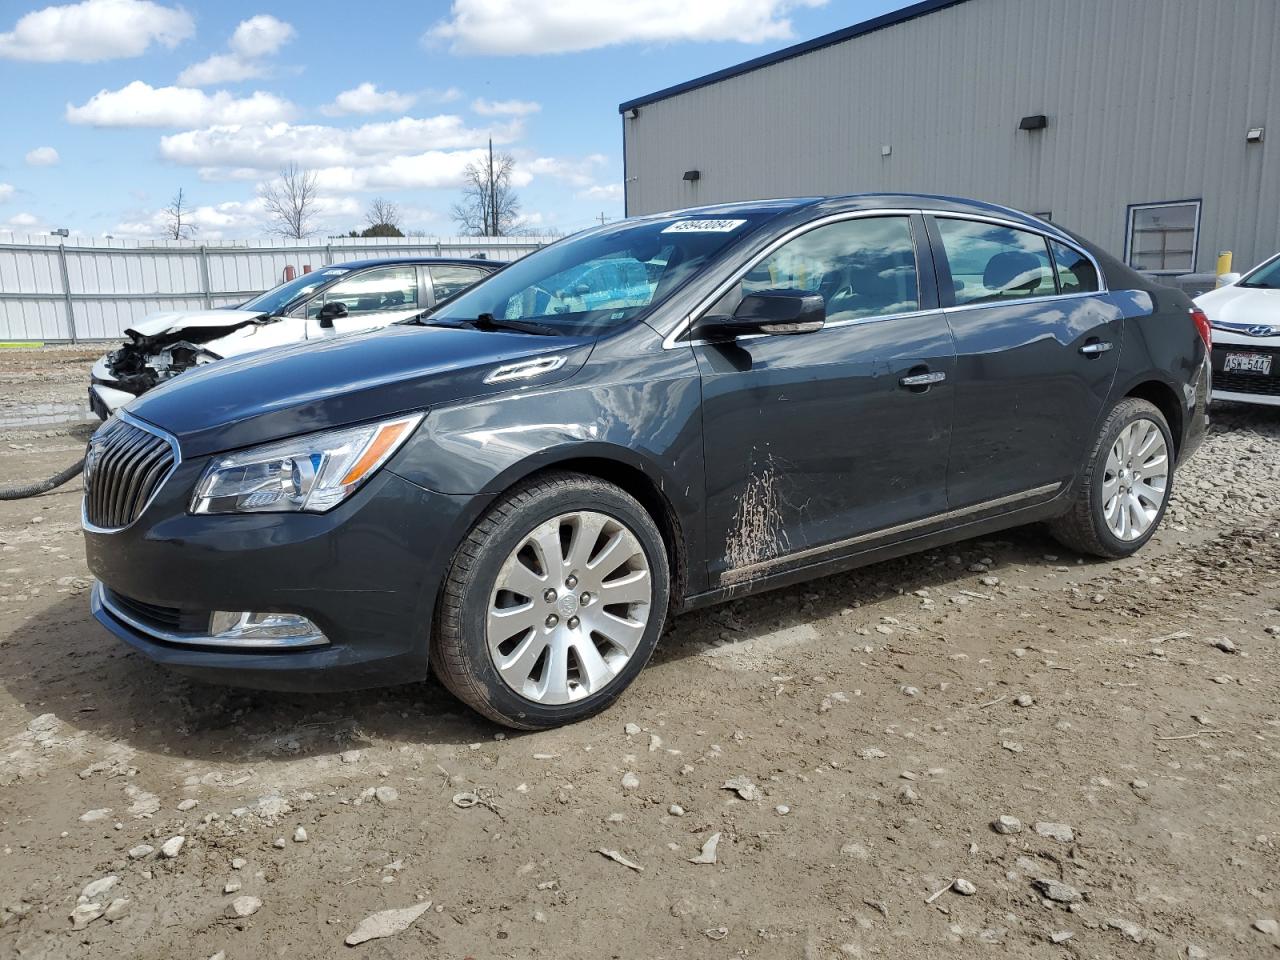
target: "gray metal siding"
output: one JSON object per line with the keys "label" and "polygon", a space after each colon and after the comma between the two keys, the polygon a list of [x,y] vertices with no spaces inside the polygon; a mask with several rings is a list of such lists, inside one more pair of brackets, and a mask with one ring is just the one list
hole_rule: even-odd
{"label": "gray metal siding", "polygon": [[[1202,200],[1197,270],[1211,270],[1219,248],[1233,249],[1237,267],[1249,266],[1280,249],[1280,7],[1276,0],[975,0],[641,107],[636,120],[623,119],[628,213],[637,214],[707,203],[778,196],[890,191],[958,194],[1043,213],[1123,255],[1128,205],[1188,199]],[[1044,113],[1050,118],[1043,132],[1018,131],[1020,117]],[[1271,143],[1246,144],[1246,130],[1265,125]],[[680,179],[689,168],[702,172],[697,183]]]}

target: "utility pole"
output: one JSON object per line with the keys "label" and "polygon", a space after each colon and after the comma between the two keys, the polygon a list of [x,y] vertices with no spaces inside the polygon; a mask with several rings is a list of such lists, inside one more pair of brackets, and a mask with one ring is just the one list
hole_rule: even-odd
{"label": "utility pole", "polygon": [[605,225],[606,221],[606,217],[603,211],[599,215],[598,219],[601,225]]}
{"label": "utility pole", "polygon": [[492,142],[490,137],[488,143],[489,206],[490,236],[498,236],[497,213],[497,203],[495,185],[495,177]]}

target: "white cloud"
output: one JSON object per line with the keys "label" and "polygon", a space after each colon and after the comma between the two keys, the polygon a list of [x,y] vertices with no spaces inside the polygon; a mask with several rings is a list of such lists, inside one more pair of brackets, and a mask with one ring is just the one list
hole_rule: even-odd
{"label": "white cloud", "polygon": [[[184,223],[189,223],[196,228],[198,239],[210,241],[264,236],[269,230],[269,218],[261,199],[256,196],[246,201],[229,201],[213,205],[196,206],[184,214]],[[360,217],[363,206],[353,198],[321,195],[316,202],[317,233],[350,229]],[[142,239],[163,238],[166,232],[167,215],[164,209],[144,210],[133,211],[110,231],[115,236]]]}
{"label": "white cloud", "polygon": [[0,58],[44,62],[77,62],[88,63],[142,55],[153,42],[171,48],[194,34],[194,20],[184,10],[163,6],[150,0],[85,0],[81,3],[47,7],[21,17],[10,32],[0,34]]}
{"label": "white cloud", "polygon": [[341,92],[335,98],[334,102],[320,108],[322,113],[335,116],[347,114],[369,114],[381,112],[402,112],[408,110],[416,102],[417,96],[391,90],[379,91],[374,83],[365,82],[352,89]]}
{"label": "white cloud", "polygon": [[622,200],[624,195],[623,183],[612,183],[601,185],[592,185],[578,194],[579,198],[614,202]]}
{"label": "white cloud", "polygon": [[232,51],[245,58],[256,58],[272,54],[295,36],[296,32],[292,25],[267,14],[260,14],[240,22],[237,27],[229,43]]}
{"label": "white cloud", "polygon": [[541,111],[541,105],[536,102],[513,99],[501,101],[488,100],[481,98],[473,101],[471,107],[474,112],[482,116],[505,115],[523,116]]}
{"label": "white cloud", "polygon": [[26,228],[33,228],[41,222],[38,217],[26,212],[15,214],[15,215],[9,218],[8,223],[12,226]]}
{"label": "white cloud", "polygon": [[614,0],[608,4],[594,0],[453,0],[450,17],[434,26],[423,38],[425,42],[444,41],[453,52],[509,55],[559,53],[592,49],[624,43],[658,43],[682,41],[732,41],[751,43],[790,38],[794,33],[787,14],[794,8],[823,6],[827,0],[664,0]]}
{"label": "white cloud", "polygon": [[5,202],[12,196],[16,189],[11,184],[0,182],[0,202]]}
{"label": "white cloud", "polygon": [[597,171],[608,162],[606,156],[599,154],[592,154],[580,159],[572,159],[549,157],[540,157],[520,163],[519,166],[534,175],[549,176],[579,188],[589,188],[594,185]]}
{"label": "white cloud", "polygon": [[355,128],[342,128],[324,125],[296,125],[282,122],[259,124],[219,124],[162,137],[159,152],[164,159],[183,165],[199,167],[205,179],[245,179],[241,171],[271,171],[292,161],[304,160],[308,168],[344,167],[408,157],[419,153],[480,147],[490,135],[496,143],[510,143],[522,133],[519,119],[484,129],[469,129],[457,115],[440,115],[427,118],[403,117],[393,121],[366,124]]}
{"label": "white cloud", "polygon": [[69,122],[104,127],[177,126],[189,124],[227,124],[260,123],[281,120],[293,114],[294,108],[289,102],[271,94],[257,91],[244,98],[237,98],[224,90],[209,94],[201,90],[179,87],[154,88],[142,81],[135,81],[116,91],[101,90],[82,106],[67,105],[66,118]]}
{"label": "white cloud", "polygon": [[48,146],[42,146],[32,150],[25,155],[25,161],[30,166],[52,166],[60,163],[60,156],[58,152],[55,148]]}
{"label": "white cloud", "polygon": [[269,75],[269,67],[260,60],[276,52],[296,35],[293,25],[266,14],[261,14],[240,22],[229,41],[230,53],[216,54],[185,69],[178,77],[178,85],[186,87],[233,83]]}
{"label": "white cloud", "polygon": [[429,89],[423,92],[423,96],[427,99],[439,103],[447,103],[457,101],[463,97],[463,91],[456,86],[451,86],[442,90],[434,89]]}

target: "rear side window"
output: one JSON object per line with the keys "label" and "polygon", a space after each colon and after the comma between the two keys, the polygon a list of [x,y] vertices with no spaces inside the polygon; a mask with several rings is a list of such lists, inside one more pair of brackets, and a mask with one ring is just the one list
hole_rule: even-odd
{"label": "rear side window", "polygon": [[462,291],[487,276],[488,272],[480,268],[442,264],[430,266],[429,270],[437,302],[445,300]]}
{"label": "rear side window", "polygon": [[916,264],[909,219],[901,216],[858,218],[834,223],[809,231],[779,248],[751,269],[741,282],[712,308],[712,314],[732,315],[744,295],[769,290],[783,290],[822,294],[828,322],[886,316],[919,310]]}
{"label": "rear side window", "polygon": [[1057,274],[1061,294],[1096,292],[1100,289],[1099,279],[1092,261],[1078,250],[1051,240],[1049,244]]}
{"label": "rear side window", "polygon": [[955,304],[991,303],[1057,295],[1055,275],[1044,237],[1038,234],[983,222],[940,218],[936,222],[954,285]]}

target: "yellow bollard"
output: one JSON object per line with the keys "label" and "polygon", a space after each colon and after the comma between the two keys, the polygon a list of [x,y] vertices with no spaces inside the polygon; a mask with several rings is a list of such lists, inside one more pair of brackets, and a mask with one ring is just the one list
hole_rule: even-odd
{"label": "yellow bollard", "polygon": [[1232,251],[1221,251],[1218,256],[1216,270],[1216,276],[1220,277],[1232,271]]}

